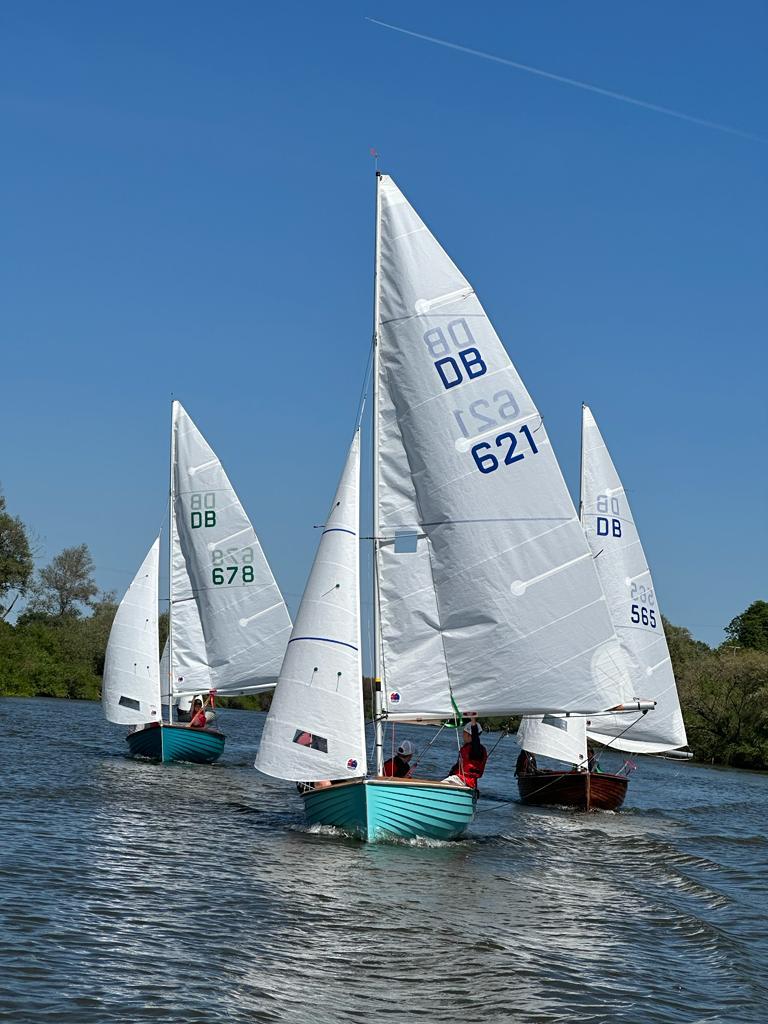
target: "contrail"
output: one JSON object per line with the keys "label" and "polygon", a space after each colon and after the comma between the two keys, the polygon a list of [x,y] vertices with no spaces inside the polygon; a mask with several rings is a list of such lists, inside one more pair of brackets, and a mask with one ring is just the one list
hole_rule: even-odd
{"label": "contrail", "polygon": [[555,81],[566,84],[639,107],[673,117],[690,123],[709,128],[761,143],[768,143],[767,138],[726,125],[697,117],[669,108],[642,100],[588,83],[566,77],[489,53],[409,30],[371,18],[366,18],[369,22],[412,37],[498,63]]}

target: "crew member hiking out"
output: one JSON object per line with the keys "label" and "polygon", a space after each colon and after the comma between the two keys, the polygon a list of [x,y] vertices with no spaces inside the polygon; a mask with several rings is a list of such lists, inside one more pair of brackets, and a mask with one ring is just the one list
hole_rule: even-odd
{"label": "crew member hiking out", "polygon": [[479,778],[483,775],[488,757],[488,751],[479,739],[482,728],[473,714],[469,723],[464,724],[463,737],[464,741],[459,753],[458,760],[451,770],[451,776],[459,779],[462,783],[476,790]]}

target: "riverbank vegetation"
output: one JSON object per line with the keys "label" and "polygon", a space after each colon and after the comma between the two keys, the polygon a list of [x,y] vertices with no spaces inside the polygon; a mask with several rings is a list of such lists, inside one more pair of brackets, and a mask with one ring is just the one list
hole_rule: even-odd
{"label": "riverbank vegetation", "polygon": [[[95,567],[86,544],[63,550],[45,568],[34,570],[34,546],[22,521],[7,511],[5,499],[0,493],[0,696],[40,696],[99,700],[107,639],[117,606],[115,595],[98,589],[94,579]],[[677,682],[690,746],[697,760],[745,768],[768,769],[768,602],[757,600],[725,626],[725,642],[716,649],[694,639],[689,630],[663,620]],[[269,707],[269,695],[220,700],[221,705],[259,710]],[[167,631],[167,615],[161,615],[161,645]]]}

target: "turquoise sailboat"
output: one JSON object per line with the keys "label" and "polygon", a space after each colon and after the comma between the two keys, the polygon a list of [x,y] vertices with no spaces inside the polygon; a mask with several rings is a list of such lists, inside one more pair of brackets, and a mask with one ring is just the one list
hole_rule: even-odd
{"label": "turquoise sailboat", "polygon": [[383,778],[383,733],[400,723],[429,724],[470,715],[506,715],[610,707],[631,696],[631,687],[586,540],[536,407],[470,285],[388,175],[377,174],[375,296],[372,366],[374,744],[372,774],[368,775],[363,729],[358,592],[358,438],[351,448],[288,647],[255,765],[267,774],[309,784],[303,797],[308,822],[347,829],[370,841],[394,837],[457,838],[473,819],[477,791],[446,780]]}
{"label": "turquoise sailboat", "polygon": [[473,818],[475,791],[444,782],[415,779],[368,778],[363,702],[359,604],[359,433],[355,434],[323,532],[287,649],[266,723],[255,765],[266,774],[301,783],[307,821],[311,824],[330,825],[371,842],[383,839],[425,837],[450,840],[461,834]]}
{"label": "turquoise sailboat", "polygon": [[[291,626],[289,614],[250,521],[219,460],[180,403],[174,401],[172,411],[169,537],[169,635],[162,659],[158,663],[157,610],[159,539],[153,546],[118,609],[107,649],[102,698],[106,719],[133,727],[126,737],[130,754],[163,762],[180,761],[211,764],[222,755],[226,736],[215,727],[214,696],[264,692],[274,686]],[[188,725],[174,720],[177,703],[198,695],[209,709]]]}

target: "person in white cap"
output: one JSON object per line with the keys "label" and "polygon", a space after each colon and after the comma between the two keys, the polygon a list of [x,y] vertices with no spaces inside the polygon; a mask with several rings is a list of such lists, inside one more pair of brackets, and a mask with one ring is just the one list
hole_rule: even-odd
{"label": "person in white cap", "polygon": [[415,751],[412,743],[408,740],[404,740],[397,748],[394,756],[385,762],[383,768],[383,776],[388,777],[405,778],[410,777],[411,771],[410,761]]}

